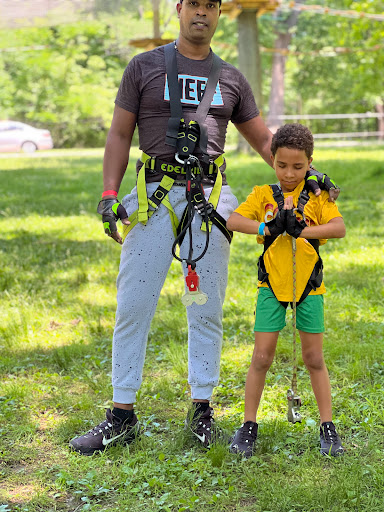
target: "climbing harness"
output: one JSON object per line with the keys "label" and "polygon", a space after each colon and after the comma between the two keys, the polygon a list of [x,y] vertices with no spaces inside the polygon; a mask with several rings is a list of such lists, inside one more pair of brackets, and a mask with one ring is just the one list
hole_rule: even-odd
{"label": "climbing harness", "polygon": [[[234,234],[226,228],[226,221],[216,210],[219,201],[222,185],[222,175],[219,168],[225,162],[222,154],[215,161],[210,160],[207,150],[208,137],[205,122],[217,85],[223,61],[213,53],[212,66],[203,95],[192,120],[186,126],[181,104],[176,57],[176,46],[174,42],[164,46],[167,80],[171,114],[168,122],[165,143],[174,148],[176,165],[151,156],[143,152],[141,158],[142,166],[139,171],[137,179],[137,189],[139,208],[129,218],[130,224],[123,227],[123,237],[125,238],[131,229],[139,222],[145,225],[162,203],[167,207],[170,217],[175,238],[171,253],[178,260],[186,263],[188,270],[186,278],[187,292],[181,299],[186,306],[193,303],[204,304],[208,298],[199,288],[199,277],[195,270],[197,262],[204,256],[208,247],[210,230],[213,224],[221,231],[230,243]],[[187,205],[179,222],[168,197],[168,193],[174,185],[186,186]],[[202,218],[201,230],[206,232],[206,244],[201,254],[193,259],[193,251],[192,222],[196,211]],[[148,199],[146,187],[146,176],[159,173],[163,175],[159,185],[153,194]],[[189,235],[189,256],[183,260],[176,255],[176,245],[180,247],[188,231]],[[207,202],[202,183],[203,176],[208,177],[214,184]],[[201,155],[198,159],[193,153],[198,147]],[[176,179],[184,179],[185,175],[185,179],[182,183]]]}
{"label": "climbing harness", "polygon": [[[287,392],[288,410],[287,418],[291,423],[301,422],[302,418],[299,412],[301,405],[301,399],[297,392],[297,368],[296,339],[296,317],[297,307],[308,295],[310,291],[316,289],[321,285],[323,278],[323,264],[319,252],[319,240],[311,239],[307,240],[314,248],[318,256],[318,260],[314,266],[313,270],[306,286],[298,302],[296,296],[297,291],[296,286],[296,239],[292,236],[292,258],[293,280],[293,299],[291,304],[292,310],[292,321],[293,351],[292,364],[293,368],[291,386]],[[268,249],[278,236],[266,236],[264,243],[264,250],[258,261],[258,278],[261,283],[266,283],[273,293],[274,293],[269,280],[267,271],[264,262],[264,255]],[[305,185],[299,196],[297,207],[293,210],[301,215],[304,222],[305,218],[304,209],[309,199],[309,195]],[[279,211],[284,207],[284,196],[279,184],[270,185],[272,191],[273,197],[277,204]],[[279,301],[287,309],[288,302]]]}
{"label": "climbing harness", "polygon": [[[319,240],[315,239],[308,239],[307,241],[312,245],[318,255],[318,259],[315,265],[304,290],[300,298],[297,302],[297,307],[307,296],[311,290],[314,290],[321,285],[323,278],[323,263],[319,253]],[[264,241],[264,250],[258,261],[258,280],[262,283],[266,283],[274,295],[275,295],[269,280],[269,275],[265,267],[264,258],[265,253],[277,238],[277,236],[265,236]],[[284,197],[279,184],[274,184],[269,186],[272,188],[273,197],[277,204],[279,211],[284,207]],[[304,208],[309,199],[308,191],[304,187],[299,196],[297,207],[295,210],[301,215],[304,216]],[[287,309],[288,302],[279,301]]]}

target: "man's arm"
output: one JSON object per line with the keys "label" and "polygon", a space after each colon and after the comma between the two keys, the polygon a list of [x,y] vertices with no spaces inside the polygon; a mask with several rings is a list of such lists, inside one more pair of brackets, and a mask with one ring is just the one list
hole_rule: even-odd
{"label": "man's arm", "polygon": [[272,133],[266,125],[261,116],[257,116],[246,122],[239,124],[235,124],[236,128],[247,141],[255,151],[259,153],[268,165],[272,166],[270,155],[271,155],[271,149]]}
{"label": "man's arm", "polygon": [[102,220],[106,234],[122,245],[123,241],[117,229],[116,221],[120,218],[121,222],[126,225],[130,225],[126,211],[116,198],[118,192],[128,164],[130,150],[132,139],[136,124],[137,115],[120,108],[116,104],[110,130],[107,137],[105,149],[103,167],[103,190],[112,193],[104,195],[98,206],[98,213],[102,215]]}
{"label": "man's arm", "polygon": [[[136,125],[137,115],[123,109],[116,105],[115,108],[111,125],[107,138],[105,149],[103,167],[103,181],[104,191],[111,190],[118,192],[128,164],[131,144],[133,135]],[[104,196],[107,198],[115,196]]]}
{"label": "man's arm", "polygon": [[[263,120],[260,116],[257,116],[247,122],[235,125],[238,130],[247,141],[262,157],[268,165],[272,166],[271,158],[270,157],[271,153],[270,148],[273,134],[268,128]],[[325,174],[320,173],[313,169],[311,169],[309,173],[312,177],[312,179],[307,180],[307,184],[312,192],[317,196],[319,196],[321,192],[321,188],[329,191],[329,201],[334,202],[338,197],[340,190],[333,181],[328,178]]]}

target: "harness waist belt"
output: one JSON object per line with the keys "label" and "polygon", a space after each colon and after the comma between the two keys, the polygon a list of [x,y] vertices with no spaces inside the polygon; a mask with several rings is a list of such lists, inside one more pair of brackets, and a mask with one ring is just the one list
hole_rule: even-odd
{"label": "harness waist belt", "polygon": [[[163,161],[156,157],[152,157],[143,152],[140,160],[145,166],[145,167],[149,172],[167,174],[176,174],[185,175],[186,173],[185,167],[181,164],[176,164]],[[216,175],[219,171],[220,166],[224,164],[224,156],[220,155],[217,159],[208,163],[200,162],[204,175],[208,177]],[[194,167],[191,171],[195,174],[200,174],[200,170],[198,167]]]}

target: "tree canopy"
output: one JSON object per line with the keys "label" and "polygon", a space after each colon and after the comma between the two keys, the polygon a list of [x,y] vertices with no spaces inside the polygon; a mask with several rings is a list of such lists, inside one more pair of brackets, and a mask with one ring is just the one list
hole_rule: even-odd
{"label": "tree canopy", "polygon": [[[150,36],[152,31],[152,10],[150,1],[143,4],[143,9],[139,12],[138,5],[130,0],[113,0],[114,4],[96,1],[91,19],[69,24],[0,30],[0,117],[20,120],[49,128],[53,134],[56,146],[95,146],[104,145],[106,131],[109,127],[116,93],[124,68],[136,50],[129,46],[129,38]],[[265,115],[271,86],[273,52],[276,35],[289,29],[289,43],[286,55],[284,104],[285,114],[308,113],[337,113],[373,111],[383,105],[384,22],[363,18],[349,18],[309,12],[300,13],[294,26],[289,26],[285,23],[292,11],[288,9],[279,9],[278,15],[266,14],[259,18],[259,34],[262,53],[263,104]],[[212,47],[223,58],[236,65],[238,61],[237,44],[237,21],[222,16]],[[333,0],[328,7],[374,13],[382,13],[384,5],[381,0]],[[163,0],[160,6],[160,23],[164,37],[175,37],[178,29],[177,18],[171,15],[175,6]],[[340,130],[340,120],[323,127],[317,124],[317,129]]]}

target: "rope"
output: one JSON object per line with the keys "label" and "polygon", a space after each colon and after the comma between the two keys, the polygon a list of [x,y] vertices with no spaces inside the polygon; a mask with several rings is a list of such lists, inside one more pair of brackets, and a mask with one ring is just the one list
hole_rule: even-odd
{"label": "rope", "polygon": [[292,329],[293,339],[292,337],[293,345],[293,368],[291,388],[296,396],[297,392],[297,365],[296,342],[296,281],[296,239],[292,236],[292,253],[293,275],[293,290],[292,313]]}
{"label": "rope", "polygon": [[[190,264],[192,270],[194,270],[196,266],[196,262],[203,258],[207,251],[209,243],[209,221],[207,204],[201,182],[202,170],[199,160],[191,154],[185,163],[187,184],[186,188],[187,210],[187,221],[183,229],[176,238],[172,246],[172,254],[174,258],[181,262],[185,261],[187,268]],[[203,204],[203,210],[202,214],[203,220],[206,226],[206,243],[201,253],[197,258],[193,258],[193,245],[192,224],[195,214],[195,208],[193,203],[192,194],[193,193],[192,184],[196,184],[199,191],[201,191],[201,195]],[[181,243],[188,229],[189,235],[189,244],[188,259],[181,259],[176,253],[176,246],[181,244]],[[200,168],[200,174],[195,176],[191,170],[194,164]]]}

